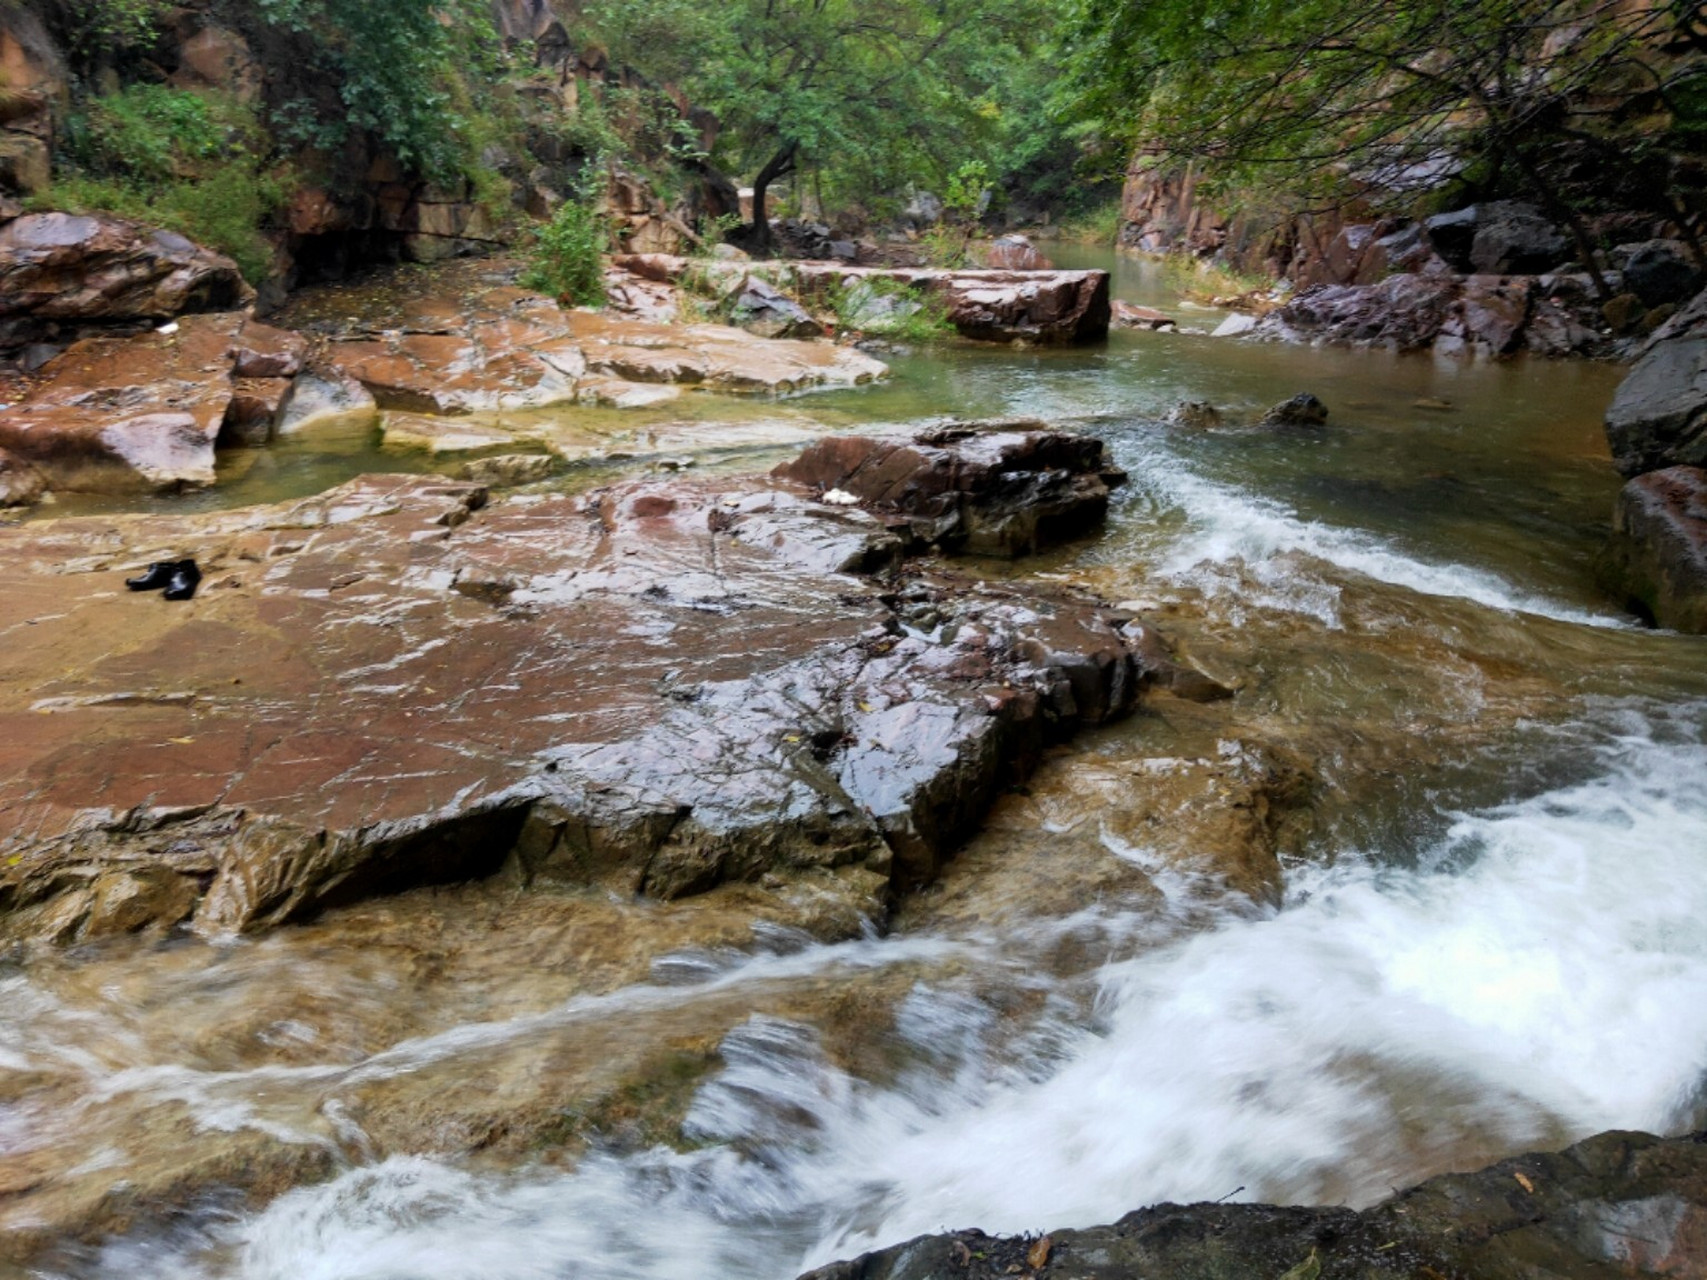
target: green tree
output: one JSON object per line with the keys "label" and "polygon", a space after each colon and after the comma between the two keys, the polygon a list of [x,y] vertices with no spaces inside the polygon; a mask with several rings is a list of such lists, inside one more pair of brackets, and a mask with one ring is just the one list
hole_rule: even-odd
{"label": "green tree", "polygon": [[1081,122],[1123,146],[1201,162],[1221,177],[1288,186],[1304,198],[1402,203],[1442,188],[1473,196],[1518,193],[1541,204],[1574,235],[1585,262],[1594,270],[1587,216],[1601,208],[1645,208],[1673,223],[1700,255],[1707,211],[1707,83],[1700,7],[1688,0],[1378,0],[1350,6],[1335,0],[1203,0],[1187,5],[1136,0],[1076,0],[1067,25],[1068,97]]}
{"label": "green tree", "polygon": [[753,175],[754,215],[744,237],[758,247],[769,243],[767,195],[776,181],[809,168],[861,192],[898,191],[910,181],[939,179],[968,157],[990,147],[999,133],[991,103],[1000,90],[1000,68],[1014,62],[1037,31],[1037,11],[993,0],[617,0],[588,10],[612,44],[613,56],[682,86],[691,101],[714,112],[721,125],[718,159],[732,169]]}

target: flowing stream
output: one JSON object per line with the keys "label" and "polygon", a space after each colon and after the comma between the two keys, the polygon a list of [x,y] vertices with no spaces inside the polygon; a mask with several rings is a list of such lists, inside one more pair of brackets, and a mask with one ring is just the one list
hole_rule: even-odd
{"label": "flowing stream", "polygon": [[[210,1183],[167,1220],[147,1217],[103,1243],[65,1247],[40,1275],[328,1280],[789,1279],[807,1268],[929,1231],[971,1226],[1006,1232],[1103,1223],[1158,1199],[1367,1204],[1426,1176],[1622,1126],[1673,1134],[1707,1122],[1707,673],[1702,641],[1643,629],[1597,591],[1589,568],[1617,488],[1598,423],[1621,371],[1587,364],[1473,364],[1212,340],[1216,313],[1180,306],[1146,263],[1115,261],[1116,294],[1178,313],[1182,333],[1117,333],[1096,351],[954,349],[897,358],[889,386],[769,404],[699,401],[702,415],[805,415],[834,427],[1001,414],[1084,419],[1132,474],[1102,538],[1001,572],[1070,581],[1145,611],[1209,674],[1241,685],[1231,709],[1163,708],[1090,736],[1046,763],[1028,796],[1007,797],[939,892],[902,911],[891,934],[829,944],[746,922],[595,982],[532,932],[527,909],[482,898],[388,905],[238,943],[119,944],[0,970],[0,1158],[69,1151],[113,1182],[205,1146],[214,1161],[274,1160],[283,1171],[258,1208]],[[685,1075],[670,1141],[640,1130],[558,1150],[546,1139],[456,1159],[389,1152],[482,1149],[454,1127],[471,1094],[528,1100],[537,1081],[710,1044],[715,1065]],[[1134,816],[1146,781],[1238,766],[1260,747],[1305,763],[1315,778],[1310,822],[1280,840],[1283,890],[1269,895],[1217,874],[1195,847],[1202,800],[1159,822]],[[221,496],[245,502],[313,488],[365,467],[413,465],[362,441],[296,441]],[[1266,406],[1307,389],[1332,409],[1323,429],[1268,432],[1247,424]],[[679,918],[627,904],[591,907],[575,927],[668,931]],[[1216,403],[1227,425],[1197,430],[1157,422],[1180,399]],[[1110,254],[1060,249],[1062,265],[1108,265]],[[296,1173],[279,1149],[313,1154]]]}

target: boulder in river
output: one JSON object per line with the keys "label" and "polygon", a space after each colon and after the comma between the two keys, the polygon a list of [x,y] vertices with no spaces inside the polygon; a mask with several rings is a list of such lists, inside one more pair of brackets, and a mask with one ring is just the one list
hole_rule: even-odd
{"label": "boulder in river", "polygon": [[[0,687],[8,750],[0,772],[0,936],[68,940],[188,921],[202,931],[254,930],[393,889],[512,872],[670,898],[769,875],[855,883],[868,893],[927,880],[978,820],[1000,787],[1023,775],[1044,744],[1127,711],[1149,677],[1135,649],[1093,600],[1045,589],[993,589],[951,579],[919,582],[939,620],[928,632],[901,624],[897,597],[862,574],[894,563],[905,545],[877,514],[824,502],[783,480],[638,482],[584,496],[543,496],[488,506],[480,485],[396,476],[364,478],[302,503],[214,515],[61,520],[0,531],[0,626],[33,628]],[[194,555],[207,578],[195,601],[170,608],[116,588],[139,563]],[[982,455],[950,473],[974,473],[990,463]]]}
{"label": "boulder in river", "polygon": [[1628,482],[1618,497],[1612,541],[1601,562],[1601,572],[1609,588],[1662,627],[1707,635],[1707,469],[1678,466],[1647,473]]}
{"label": "boulder in river", "polygon": [[1364,1280],[1436,1277],[1524,1277],[1528,1280],[1603,1280],[1632,1275],[1699,1276],[1707,1273],[1707,1134],[1667,1139],[1639,1133],[1608,1132],[1556,1153],[1522,1155],[1474,1173],[1438,1176],[1367,1210],[1214,1203],[1154,1205],[1105,1226],[1005,1238],[964,1230],[930,1236],[817,1269],[801,1280],[992,1280],[1009,1275],[1066,1280],[1224,1280],[1227,1276],[1311,1280]]}
{"label": "boulder in river", "polygon": [[864,437],[829,437],[810,446],[796,459],[777,468],[775,474],[819,491],[846,493],[872,511],[893,516],[915,541],[973,554],[1021,556],[1087,533],[1101,524],[1107,512],[1110,490],[1127,477],[1107,460],[1100,440],[1051,430],[1038,420],[1014,419],[958,424],[901,441]]}

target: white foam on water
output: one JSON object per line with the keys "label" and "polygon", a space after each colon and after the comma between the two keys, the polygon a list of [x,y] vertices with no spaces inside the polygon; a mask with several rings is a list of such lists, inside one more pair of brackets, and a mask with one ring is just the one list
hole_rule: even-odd
{"label": "white foam on water", "polygon": [[1229,912],[1218,925],[1105,967],[1093,1026],[1063,1016],[1022,1032],[967,993],[917,988],[897,1020],[920,1065],[887,1089],[858,1083],[825,1061],[809,1028],[757,1018],[725,1041],[725,1069],[699,1090],[686,1125],[700,1150],[589,1157],[576,1171],[481,1177],[434,1161],[398,1157],[292,1193],[224,1231],[225,1244],[196,1263],[120,1243],[107,1252],[111,1273],[240,1277],[244,1280],[534,1280],[682,1280],[712,1277],[791,1277],[813,1265],[929,1231],[975,1225],[1003,1232],[1095,1223],[1161,1199],[1314,1199],[1329,1187],[1359,1203],[1421,1176],[1459,1134],[1507,1151],[1563,1142],[1614,1126],[1674,1132],[1700,1119],[1707,1071],[1707,780],[1707,746],[1636,728],[1604,743],[1594,776],[1506,806],[1466,815],[1409,870],[1354,860],[1293,875],[1284,907],[1266,914]]}
{"label": "white foam on water", "polygon": [[[1160,569],[1215,594],[1236,593],[1245,607],[1282,609],[1316,616],[1329,626],[1339,626],[1337,591],[1328,584],[1310,581],[1282,558],[1308,555],[1366,577],[1431,596],[1459,598],[1502,611],[1529,613],[1577,624],[1610,628],[1630,625],[1622,618],[1580,609],[1513,586],[1495,573],[1455,563],[1436,563],[1408,554],[1370,532],[1303,519],[1280,502],[1197,476],[1175,455],[1157,451],[1139,459],[1139,481],[1162,500],[1185,511],[1189,528],[1175,540]],[[1249,578],[1228,583],[1215,567],[1240,562],[1248,569]]]}

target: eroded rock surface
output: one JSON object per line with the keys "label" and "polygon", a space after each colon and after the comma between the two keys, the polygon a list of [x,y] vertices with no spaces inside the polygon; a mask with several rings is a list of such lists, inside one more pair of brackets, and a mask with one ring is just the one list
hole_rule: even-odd
{"label": "eroded rock surface", "polygon": [[802,292],[812,296],[826,295],[833,286],[881,278],[926,292],[943,302],[947,319],[962,336],[981,340],[1002,341],[1022,340],[1046,343],[1087,343],[1106,338],[1111,316],[1108,272],[1092,270],[1020,271],[952,271],[894,268],[860,268],[830,264],[798,264],[794,269]]}
{"label": "eroded rock surface", "polygon": [[81,327],[164,320],[187,312],[220,311],[244,305],[254,296],[231,260],[200,247],[176,233],[105,216],[44,213],[23,215],[0,226],[0,350],[38,340],[58,325],[74,332]]}
{"label": "eroded rock surface", "polygon": [[1293,1208],[1238,1204],[1160,1205],[1136,1211],[1110,1226],[1058,1231],[1043,1237],[993,1237],[971,1230],[928,1237],[813,1271],[805,1280],[986,1280],[1008,1276],[1086,1280],[1222,1280],[1226,1277],[1318,1277],[1322,1280],[1367,1280],[1371,1277],[1526,1277],[1530,1280],[1607,1280],[1634,1275],[1694,1276],[1707,1274],[1707,1134],[1673,1139],[1611,1131],[1557,1153],[1524,1154],[1475,1173],[1439,1176],[1362,1213],[1344,1208]]}
{"label": "eroded rock surface", "polygon": [[[371,476],[304,503],[217,516],[48,522],[0,533],[0,631],[9,637],[0,688],[7,751],[0,760],[0,933],[66,940],[189,921],[205,932],[261,928],[379,892],[493,873],[513,856],[518,874],[603,883],[665,899],[767,874],[855,876],[878,886],[924,880],[969,832],[1000,785],[1023,773],[1043,743],[1130,708],[1144,676],[1134,648],[1090,600],[917,583],[939,616],[930,630],[902,625],[896,596],[860,575],[893,563],[904,544],[881,519],[779,482],[642,482],[582,497],[522,498],[486,511],[480,485]],[[125,592],[121,578],[145,561],[191,554],[205,570],[202,594],[183,606]]]}

